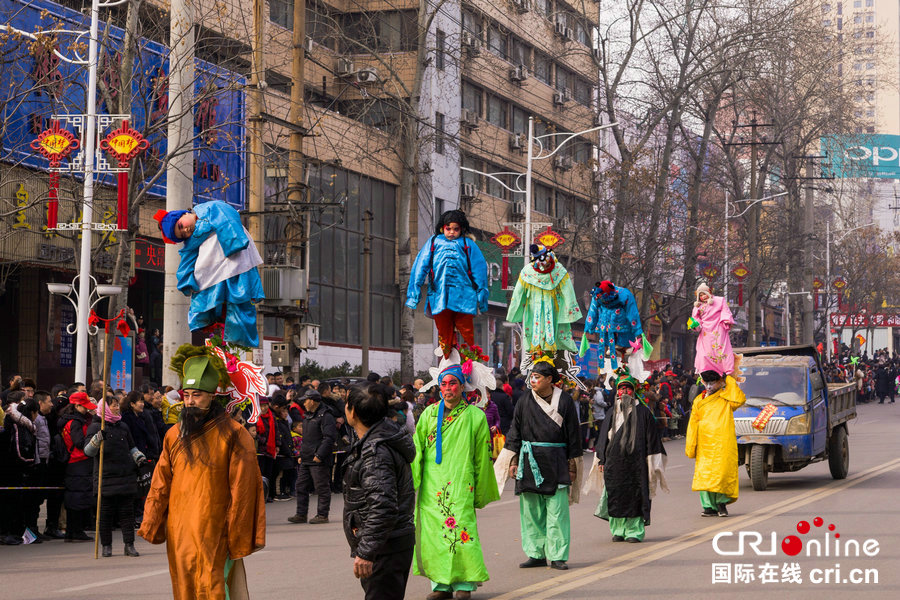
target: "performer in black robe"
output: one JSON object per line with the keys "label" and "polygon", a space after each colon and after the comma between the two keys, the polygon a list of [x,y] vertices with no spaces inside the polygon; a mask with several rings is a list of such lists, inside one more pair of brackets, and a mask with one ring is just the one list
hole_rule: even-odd
{"label": "performer in black robe", "polygon": [[553,385],[561,378],[557,370],[549,361],[538,361],[530,374],[532,390],[522,396],[515,407],[512,422],[507,435],[504,450],[498,458],[495,472],[499,479],[505,479],[503,471],[516,480],[515,491],[520,500],[520,514],[523,550],[529,559],[519,566],[523,568],[546,566],[548,558],[553,569],[566,570],[570,543],[569,502],[577,500],[578,483],[582,453],[577,406],[569,394]]}
{"label": "performer in black robe", "polygon": [[665,468],[666,456],[652,412],[645,406],[635,394],[638,384],[634,378],[624,375],[617,380],[617,398],[603,421],[596,446],[595,467],[603,473],[610,526],[614,541],[640,542],[644,539],[646,525],[650,523],[651,500],[658,482],[668,492],[663,473]]}

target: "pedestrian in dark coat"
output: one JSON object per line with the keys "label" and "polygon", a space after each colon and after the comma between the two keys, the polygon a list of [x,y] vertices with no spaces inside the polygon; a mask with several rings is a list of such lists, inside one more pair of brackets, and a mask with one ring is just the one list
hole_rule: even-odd
{"label": "pedestrian in dark coat", "polygon": [[366,390],[352,387],[346,403],[347,422],[355,431],[358,439],[348,452],[343,484],[344,502],[343,527],[354,560],[353,573],[359,578],[367,600],[400,600],[404,597],[415,545],[414,504],[415,496],[410,464],[415,457],[415,445],[408,432],[387,418],[389,392],[385,386],[375,385]]}
{"label": "pedestrian in dark coat", "polygon": [[61,413],[60,422],[63,440],[69,454],[69,460],[66,469],[64,481],[65,488],[64,497],[64,504],[66,508],[66,541],[91,541],[85,532],[89,523],[90,513],[94,500],[92,492],[92,462],[84,452],[84,447],[87,440],[86,433],[92,418],[91,411],[95,410],[96,406],[85,392],[77,392],[70,395],[69,404]]}
{"label": "pedestrian in dark coat", "polygon": [[102,481],[99,532],[103,557],[112,556],[112,532],[114,521],[121,527],[126,556],[140,556],[134,547],[134,501],[137,495],[137,466],[148,460],[136,447],[128,425],[122,419],[118,398],[110,394],[105,402],[101,402],[98,412],[102,412],[105,425],[102,431],[99,418],[88,427],[86,436],[89,441],[84,448],[85,455],[93,458],[93,493],[96,498],[99,480],[101,444],[103,455],[103,477]]}
{"label": "pedestrian in dark coat", "polygon": [[880,364],[875,372],[875,392],[879,399],[879,404],[883,404],[886,397],[890,396],[891,378],[888,370],[884,364]]}
{"label": "pedestrian in dark coat", "polygon": [[321,396],[315,389],[309,389],[304,396],[303,442],[300,451],[297,485],[297,513],[288,520],[294,523],[306,523],[309,503],[309,494],[312,488],[318,497],[316,516],[309,522],[313,524],[327,523],[330,507],[332,454],[337,436],[337,432],[334,417],[321,401]]}
{"label": "pedestrian in dark coat", "polygon": [[490,392],[490,399],[496,406],[499,413],[500,423],[500,431],[505,435],[508,431],[513,418],[514,408],[512,397],[503,390],[501,381],[498,378],[496,388]]}

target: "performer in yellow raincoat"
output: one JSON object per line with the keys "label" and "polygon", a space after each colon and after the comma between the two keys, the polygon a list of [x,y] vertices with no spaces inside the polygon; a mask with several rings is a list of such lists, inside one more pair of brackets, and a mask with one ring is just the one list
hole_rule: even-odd
{"label": "performer in yellow raincoat", "polygon": [[687,430],[685,450],[687,457],[696,459],[692,490],[700,492],[704,516],[728,516],[726,505],[738,499],[738,452],[733,412],[747,400],[734,377],[728,375],[723,379],[714,371],[705,371],[700,374],[708,388],[694,400]]}

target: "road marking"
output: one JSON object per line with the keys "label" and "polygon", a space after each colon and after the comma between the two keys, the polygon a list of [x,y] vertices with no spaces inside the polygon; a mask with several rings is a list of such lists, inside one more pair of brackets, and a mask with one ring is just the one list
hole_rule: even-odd
{"label": "road marking", "polygon": [[[619,557],[596,563],[590,566],[497,596],[493,600],[513,600],[519,598],[528,598],[532,600],[547,599],[618,574],[667,556],[679,553],[693,546],[712,539],[722,528],[721,523],[665,541],[647,546]],[[745,515],[728,519],[728,529],[735,530],[763,521],[816,501],[892,470],[900,466],[900,458],[873,467],[846,480],[837,480]]]}
{"label": "road marking", "polygon": [[[57,590],[57,594],[63,594],[71,592],[83,591],[89,589],[107,586],[125,582],[132,581],[144,578],[153,577],[169,573],[169,569],[167,568],[114,579],[110,579],[74,587]],[[270,552],[267,549],[253,554],[256,556]]]}

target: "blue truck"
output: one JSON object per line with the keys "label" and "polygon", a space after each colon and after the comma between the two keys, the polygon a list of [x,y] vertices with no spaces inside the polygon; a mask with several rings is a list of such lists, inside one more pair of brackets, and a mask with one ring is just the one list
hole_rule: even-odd
{"label": "blue truck", "polygon": [[[744,355],[741,367],[745,380],[740,386],[747,398],[746,403],[734,412],[734,417],[740,463],[745,465],[754,490],[766,490],[769,473],[792,472],[816,462],[827,460],[833,479],[845,479],[849,470],[849,455],[848,422],[856,416],[856,386],[852,383],[826,383],[818,353],[812,345],[780,347],[736,348],[733,352]],[[761,412],[765,414],[753,426]]]}

